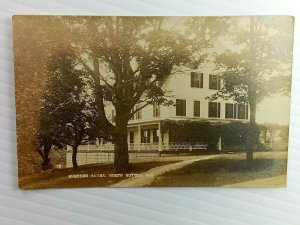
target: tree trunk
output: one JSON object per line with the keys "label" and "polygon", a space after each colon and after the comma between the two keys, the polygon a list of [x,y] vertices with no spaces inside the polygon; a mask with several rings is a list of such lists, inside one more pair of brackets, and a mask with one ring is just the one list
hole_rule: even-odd
{"label": "tree trunk", "polygon": [[[255,142],[255,137],[256,117],[256,108],[257,100],[256,85],[251,85],[249,86],[248,87],[248,96],[250,111],[250,122],[248,130],[247,139],[247,150],[246,157],[247,161],[252,161],[253,159],[253,153]],[[249,64],[250,74],[249,72],[250,79],[256,77],[255,74],[255,66],[256,52],[254,28],[254,18],[250,16],[250,31],[249,52],[250,50]]]}
{"label": "tree trunk", "polygon": [[118,173],[122,173],[127,171],[129,166],[128,144],[127,139],[127,122],[122,119],[120,119],[116,118],[116,124],[114,140],[115,147],[114,164],[115,172]]}
{"label": "tree trunk", "polygon": [[44,148],[43,155],[42,170],[43,171],[45,171],[51,168],[49,155],[52,145],[45,145]]}
{"label": "tree trunk", "polygon": [[72,146],[72,151],[73,149],[72,154],[72,162],[73,168],[76,168],[74,169],[78,168],[77,159],[77,154],[78,146],[76,145],[77,146]]}
{"label": "tree trunk", "polygon": [[256,102],[254,101],[249,101],[250,111],[250,121],[248,130],[247,141],[247,147],[246,158],[248,161],[252,161],[253,159],[253,155],[256,138]]}

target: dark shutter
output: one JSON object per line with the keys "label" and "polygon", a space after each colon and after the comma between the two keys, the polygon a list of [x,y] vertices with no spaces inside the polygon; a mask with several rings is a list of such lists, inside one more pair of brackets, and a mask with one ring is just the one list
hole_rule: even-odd
{"label": "dark shutter", "polygon": [[234,119],[238,118],[237,117],[236,114],[237,116],[237,104],[234,104]]}
{"label": "dark shutter", "polygon": [[200,117],[200,101],[194,101],[194,116],[196,117]]}
{"label": "dark shutter", "polygon": [[200,88],[203,88],[203,73],[200,73]]}
{"label": "dark shutter", "polygon": [[183,112],[182,116],[186,116],[186,100],[182,100],[183,106],[183,110],[182,108]]}
{"label": "dark shutter", "polygon": [[234,118],[234,108],[233,110],[234,106],[235,105],[228,103],[226,103],[225,106],[225,118]]}
{"label": "dark shutter", "polygon": [[209,102],[209,117],[218,117],[218,103],[214,102]]}

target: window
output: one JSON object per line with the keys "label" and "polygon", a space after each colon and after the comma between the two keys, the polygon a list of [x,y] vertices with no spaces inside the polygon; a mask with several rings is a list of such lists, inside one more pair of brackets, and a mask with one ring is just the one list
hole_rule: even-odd
{"label": "window", "polygon": [[225,106],[225,118],[240,119],[248,119],[248,105],[246,104],[234,104],[226,103]]}
{"label": "window", "polygon": [[[136,112],[136,119],[142,119],[142,110],[138,110],[140,111]],[[136,105],[135,110],[139,109],[141,107],[138,103],[138,105]]]}
{"label": "window", "polygon": [[159,117],[160,115],[160,105],[159,104],[155,102],[153,105],[153,117]]}
{"label": "window", "polygon": [[238,107],[237,116],[238,119],[248,119],[248,104],[237,104]]}
{"label": "window", "polygon": [[209,102],[209,117],[221,118],[220,117],[220,112],[221,108],[220,103],[216,102]]}
{"label": "window", "polygon": [[[129,120],[134,120],[134,115],[132,114],[132,115]],[[130,112],[130,113],[133,113],[134,110],[134,108],[132,108]]]}
{"label": "window", "polygon": [[221,88],[221,79],[216,76],[217,75],[209,75],[209,89],[218,90],[222,89]]}
{"label": "window", "polygon": [[131,144],[134,143],[134,132],[132,131],[130,131],[129,136],[130,142]]}
{"label": "window", "polygon": [[113,108],[112,112],[111,116],[112,114],[112,123],[115,123],[115,110]]}
{"label": "window", "polygon": [[154,128],[153,131],[153,143],[155,143],[159,142],[159,132],[158,128]]}
{"label": "window", "polygon": [[176,99],[176,116],[186,116],[186,100],[178,99]]}
{"label": "window", "polygon": [[141,133],[141,143],[150,143],[150,130],[146,129],[145,130],[143,129]]}
{"label": "window", "polygon": [[194,101],[194,116],[196,117],[200,117],[200,101]]}
{"label": "window", "polygon": [[225,106],[225,118],[235,118],[235,111],[237,110],[234,110],[234,106],[236,106],[234,104],[226,103]]}
{"label": "window", "polygon": [[203,88],[203,73],[201,73],[191,72],[191,87],[199,88]]}

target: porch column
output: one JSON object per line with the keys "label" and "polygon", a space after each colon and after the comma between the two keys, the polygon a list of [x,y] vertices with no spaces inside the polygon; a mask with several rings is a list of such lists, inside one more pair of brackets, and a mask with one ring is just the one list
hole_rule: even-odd
{"label": "porch column", "polygon": [[138,125],[137,140],[137,144],[136,142],[137,148],[137,150],[140,150],[141,138],[141,127],[142,126]]}
{"label": "porch column", "polygon": [[218,140],[218,150],[221,151],[222,149],[222,140],[221,135]]}
{"label": "porch column", "polygon": [[161,151],[162,149],[162,138],[161,125],[159,121],[158,126],[158,142],[159,140],[158,145],[158,150]]}
{"label": "porch column", "polygon": [[153,143],[153,135],[154,137],[153,129],[149,129],[150,143],[154,144]]}

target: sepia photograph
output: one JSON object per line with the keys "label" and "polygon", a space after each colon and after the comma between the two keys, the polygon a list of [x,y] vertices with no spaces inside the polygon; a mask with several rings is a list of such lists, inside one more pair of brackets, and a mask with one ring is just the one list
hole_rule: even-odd
{"label": "sepia photograph", "polygon": [[13,19],[13,40],[14,60],[19,188],[25,189],[99,187],[286,187],[288,154],[294,18],[290,16],[198,16],[194,17],[180,16],[52,16],[14,15]]}

